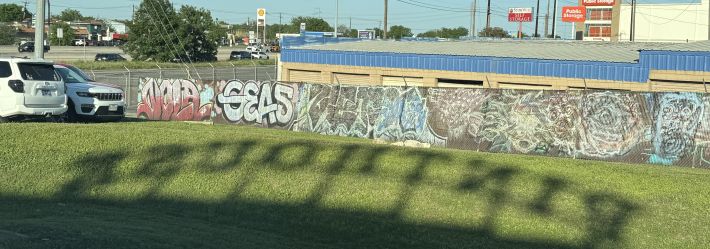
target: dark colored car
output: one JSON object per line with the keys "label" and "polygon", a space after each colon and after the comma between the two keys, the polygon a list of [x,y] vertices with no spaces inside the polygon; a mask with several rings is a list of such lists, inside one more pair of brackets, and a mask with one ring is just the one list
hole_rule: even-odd
{"label": "dark colored car", "polygon": [[[34,52],[35,50],[35,43],[33,42],[26,42],[24,43],[19,45],[18,48],[18,52]],[[44,47],[44,51],[47,52],[50,50],[50,46],[49,45],[45,45]]]}
{"label": "dark colored car", "polygon": [[229,61],[230,60],[235,60],[248,59],[252,59],[251,53],[247,51],[232,51],[230,55]]}
{"label": "dark colored car", "polygon": [[114,53],[100,53],[96,55],[95,60],[96,61],[125,61],[127,60],[118,54]]}

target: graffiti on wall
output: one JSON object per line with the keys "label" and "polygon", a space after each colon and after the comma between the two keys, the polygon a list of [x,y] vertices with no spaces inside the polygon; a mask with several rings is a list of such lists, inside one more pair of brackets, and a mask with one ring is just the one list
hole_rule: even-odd
{"label": "graffiti on wall", "polygon": [[214,89],[208,85],[189,80],[174,80],[142,79],[139,88],[137,117],[152,120],[196,121],[203,121],[211,118],[213,104],[212,99],[214,95]]}
{"label": "graffiti on wall", "polygon": [[710,97],[694,93],[643,93],[588,91],[546,91],[360,86],[305,84],[285,84],[276,82],[236,81],[223,81],[206,84],[183,80],[161,81],[148,79],[142,82],[138,113],[150,119],[161,120],[210,120],[221,123],[251,125],[331,135],[397,141],[414,140],[440,147],[495,152],[528,154],[615,161],[710,168],[710,111]]}
{"label": "graffiti on wall", "polygon": [[236,80],[225,82],[217,82],[218,93],[216,97],[217,106],[215,113],[219,120],[232,124],[251,124],[266,127],[274,127],[289,128],[294,120],[296,109],[296,101],[298,97],[298,90],[296,85],[290,85],[274,82],[270,82],[266,81],[262,82],[250,81],[244,82]]}
{"label": "graffiti on wall", "polygon": [[426,117],[427,113],[425,99],[419,88],[338,86],[318,85],[303,85],[299,108],[299,114],[296,129],[300,131],[305,131],[323,134],[395,141],[423,139],[421,135],[426,129]]}

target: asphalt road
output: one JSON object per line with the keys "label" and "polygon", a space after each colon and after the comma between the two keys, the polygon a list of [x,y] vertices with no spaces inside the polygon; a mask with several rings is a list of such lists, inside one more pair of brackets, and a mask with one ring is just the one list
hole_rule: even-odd
{"label": "asphalt road", "polygon": [[[130,60],[131,57],[123,52],[119,47],[105,47],[89,46],[85,47],[81,46],[52,46],[49,52],[45,53],[45,58],[49,60],[62,61],[89,60],[94,60],[96,53],[117,53]],[[19,57],[25,56],[32,57],[33,53],[30,52],[22,53],[17,52],[17,46],[12,45],[10,46],[0,46],[0,57],[20,56]],[[219,48],[217,56],[219,60],[227,60],[231,52],[235,50],[241,50],[245,49],[245,46],[238,46],[236,47],[223,47]]]}

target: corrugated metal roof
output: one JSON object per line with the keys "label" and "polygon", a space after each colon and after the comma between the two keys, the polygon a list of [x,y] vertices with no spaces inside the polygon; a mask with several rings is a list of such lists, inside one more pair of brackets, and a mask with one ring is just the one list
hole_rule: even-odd
{"label": "corrugated metal roof", "polygon": [[663,50],[672,51],[693,52],[710,52],[710,41],[698,41],[700,42],[687,43],[679,44],[668,46],[662,49],[645,49],[648,50]]}
{"label": "corrugated metal roof", "polygon": [[467,41],[445,42],[366,41],[332,44],[307,46],[300,49],[335,51],[384,52],[419,54],[477,56],[538,59],[581,61],[626,62],[636,62],[639,58],[639,50],[663,50],[673,44],[663,43],[618,43],[596,42],[566,41],[516,41],[505,40],[501,41]]}

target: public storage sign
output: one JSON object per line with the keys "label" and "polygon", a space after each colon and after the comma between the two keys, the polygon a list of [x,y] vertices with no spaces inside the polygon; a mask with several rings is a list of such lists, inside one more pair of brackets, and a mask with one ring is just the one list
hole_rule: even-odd
{"label": "public storage sign", "polygon": [[583,6],[614,6],[615,4],[615,0],[583,0],[582,3]]}
{"label": "public storage sign", "polygon": [[532,22],[533,16],[532,12],[533,12],[532,8],[510,8],[509,11],[508,18],[509,22]]}
{"label": "public storage sign", "polygon": [[576,7],[569,6],[567,7],[563,7],[562,10],[562,21],[565,22],[584,22],[586,19],[586,7],[582,6]]}

